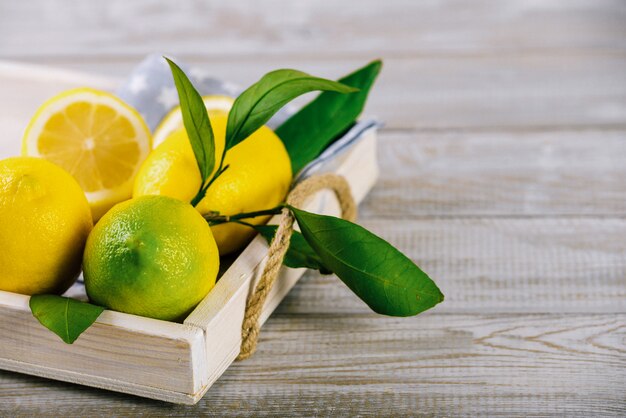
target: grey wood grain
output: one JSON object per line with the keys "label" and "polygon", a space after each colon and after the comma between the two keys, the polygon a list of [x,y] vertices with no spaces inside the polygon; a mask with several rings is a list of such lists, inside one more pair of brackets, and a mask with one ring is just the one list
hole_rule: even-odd
{"label": "grey wood grain", "polygon": [[537,1],[502,2],[495,0],[460,1],[362,0],[357,3],[328,0],[302,0],[295,2],[269,0],[260,5],[254,0],[231,2],[193,0],[181,3],[173,2],[157,3],[150,0],[90,2],[59,0],[33,0],[26,2],[0,2],[0,56],[45,59],[100,57],[141,56],[157,49],[173,53],[213,57],[234,56],[314,56],[316,60],[351,56],[368,57],[379,55],[402,57],[420,55],[516,54],[539,51],[549,53],[578,52],[624,52],[626,45],[626,29],[623,24],[626,14],[624,3],[615,0]]}
{"label": "grey wood grain", "polygon": [[493,131],[385,131],[380,134],[379,147],[381,175],[377,184],[360,208],[362,218],[408,219],[427,217],[482,216],[626,216],[626,129],[543,130],[536,131],[497,130]]}
{"label": "grey wood grain", "polygon": [[0,3],[0,58],[11,58],[124,76],[147,52],[164,52],[201,65],[216,76],[246,85],[258,79],[263,73],[278,67],[294,67],[335,78],[378,56],[387,64],[370,102],[369,112],[380,117],[391,128],[445,129],[450,128],[536,127],[602,125],[623,125],[626,117],[626,78],[615,76],[626,73],[626,30],[623,24],[626,8],[622,2],[585,0],[539,2],[529,1],[503,2],[483,0],[469,4],[452,1],[432,2],[367,0],[355,6],[349,2],[307,0],[295,2],[267,1],[260,8],[251,0],[236,4],[198,1],[157,5],[151,0],[132,2],[118,0],[97,4],[61,0]]}
{"label": "grey wood grain", "polygon": [[[417,57],[401,58],[383,56],[384,68],[368,102],[366,113],[383,121],[387,129],[418,130],[536,130],[562,128],[584,129],[588,127],[626,128],[626,78],[616,75],[626,73],[626,54],[595,54],[565,53],[560,55],[546,54]],[[261,56],[227,57],[194,56],[181,54],[180,58],[205,69],[209,74],[246,86],[256,81],[265,73],[277,68],[297,68],[315,75],[337,78],[365,64],[378,56],[371,54],[356,58],[338,57],[332,60],[320,60],[306,56]],[[142,57],[123,57],[116,58],[103,57],[99,58],[70,57],[55,61],[43,57],[32,61],[38,63],[49,63],[78,70],[124,76]]]}
{"label": "grey wood grain", "polygon": [[626,315],[497,314],[493,315],[443,315],[433,312],[413,319],[382,318],[370,313],[333,315],[273,315],[264,328],[258,353],[248,361],[234,364],[195,407],[174,406],[0,371],[1,386],[0,403],[8,415],[106,416],[112,413],[119,416],[153,415],[192,416],[206,415],[221,416],[293,415],[314,416],[379,415],[402,416],[430,415],[447,416],[499,416],[546,415],[589,416],[623,415],[626,411],[623,395],[626,367]]}
{"label": "grey wood grain", "polygon": [[[308,273],[263,328],[259,351],[251,360],[233,365],[196,407],[183,407],[0,371],[0,416],[197,416],[201,415],[430,416],[622,416],[626,415],[626,171],[626,4],[617,0],[479,1],[472,2],[395,0],[264,2],[195,1],[170,3],[114,0],[98,3],[63,0],[0,3],[0,57],[123,77],[144,54],[161,50],[203,67],[216,76],[246,85],[276,67],[296,67],[327,77],[336,77],[380,55],[386,65],[365,112],[386,122],[380,145],[382,178],[361,208],[360,222],[406,252],[441,285],[447,300],[432,311],[409,320],[375,316],[334,277]],[[25,103],[35,95],[27,87],[10,86],[11,102]],[[17,133],[19,112],[10,128]]]}

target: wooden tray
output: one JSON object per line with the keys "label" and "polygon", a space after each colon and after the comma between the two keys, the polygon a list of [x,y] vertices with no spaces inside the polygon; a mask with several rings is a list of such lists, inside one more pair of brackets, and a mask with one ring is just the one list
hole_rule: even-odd
{"label": "wooden tray", "polygon": [[[262,238],[256,237],[222,276],[214,288],[182,324],[157,320],[106,310],[93,325],[72,345],[65,344],[55,335],[40,325],[30,313],[27,296],[0,291],[0,368],[60,380],[182,404],[195,404],[238,356],[241,339],[241,328],[246,300],[263,270],[268,246]],[[62,90],[80,85],[111,89],[116,84],[114,80],[55,70],[0,62],[0,125],[10,136],[0,138],[0,158],[19,154],[20,132],[39,104],[50,95]],[[357,143],[339,157],[331,170],[346,177],[352,188],[355,199],[360,202],[375,183],[378,173],[376,154],[376,130],[370,128]],[[261,319],[263,324],[306,269],[283,269],[265,304]],[[339,215],[339,208],[331,192],[321,192],[307,204],[306,209],[320,213]]]}

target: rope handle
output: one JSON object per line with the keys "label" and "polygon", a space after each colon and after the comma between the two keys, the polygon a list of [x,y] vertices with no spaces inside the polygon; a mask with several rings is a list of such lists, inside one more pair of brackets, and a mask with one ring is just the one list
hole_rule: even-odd
{"label": "rope handle", "polygon": [[[259,321],[263,306],[270,291],[279,273],[285,255],[289,247],[294,224],[294,218],[289,208],[283,208],[277,230],[268,250],[268,259],[258,283],[247,301],[242,328],[242,340],[240,353],[236,360],[244,360],[251,356],[256,350],[260,329]],[[297,185],[290,193],[287,198],[287,203],[292,206],[300,208],[307,199],[319,191],[326,189],[334,191],[340,205],[343,218],[352,221],[356,219],[357,207],[347,182],[343,176],[329,173],[309,177]]]}

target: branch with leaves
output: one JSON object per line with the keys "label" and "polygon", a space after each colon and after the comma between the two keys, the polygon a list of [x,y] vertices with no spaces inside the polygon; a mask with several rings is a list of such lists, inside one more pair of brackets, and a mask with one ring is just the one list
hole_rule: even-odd
{"label": "branch with leaves", "polygon": [[[320,95],[278,127],[275,132],[283,142],[290,157],[293,173],[296,174],[353,125],[363,109],[369,92],[382,66],[381,61],[374,61],[338,81],[326,80],[293,69],[283,69],[270,72],[243,92],[234,102],[228,116],[224,152],[216,157],[215,138],[207,111],[201,96],[178,65],[165,57],[169,64],[178,93],[184,125],[201,174],[201,186],[191,202],[194,206],[201,201],[212,184],[229,167],[224,165],[226,153],[266,123],[282,107],[295,98],[313,91],[323,91]],[[271,225],[254,225],[247,223],[246,219],[280,213],[285,206],[291,211],[302,233],[294,231],[283,264],[293,268],[312,268],[325,274],[334,273],[361,299],[376,313],[394,316],[412,316],[431,308],[445,298],[435,283],[411,260],[386,241],[354,223],[335,217],[311,213],[285,204],[253,212],[228,215],[211,211],[203,216],[211,226],[232,221],[253,228],[270,243],[278,227]],[[57,296],[41,295],[31,297],[30,308],[42,324],[56,333],[67,343],[71,343],[96,320],[103,308]]]}
{"label": "branch with leaves", "polygon": [[[282,205],[275,208],[248,213],[225,216],[217,213],[212,213],[205,217],[210,224],[237,222],[254,228],[270,242],[277,228],[270,225],[254,226],[246,223],[245,219],[279,213],[283,207],[288,207],[299,224],[302,233],[295,233],[284,261],[287,266],[312,268],[325,273],[334,273],[375,312],[393,316],[412,316],[430,308],[443,300],[443,295],[435,284],[417,265],[387,242],[356,224],[336,217],[313,214],[287,205]],[[267,122],[282,106],[302,94],[317,90],[326,91],[290,118],[276,131],[286,146],[295,172],[315,158],[339,135],[353,124],[363,108],[369,91],[381,67],[381,61],[374,61],[337,82],[314,77],[296,70],[278,70],[269,73],[242,93],[235,101],[229,115],[226,132],[226,150],[221,157],[222,161],[227,150],[241,142]],[[205,108],[199,93],[187,94],[187,86],[191,84],[187,79],[179,93],[182,108],[189,107],[187,114],[198,113]],[[198,126],[210,126],[208,114],[204,111],[206,121],[199,124],[183,119],[188,132]],[[175,80],[185,78],[179,68],[170,63]],[[198,160],[211,151],[210,145],[196,155]],[[188,137],[193,141],[202,136],[197,132]],[[194,149],[201,148],[201,144],[195,144]]]}

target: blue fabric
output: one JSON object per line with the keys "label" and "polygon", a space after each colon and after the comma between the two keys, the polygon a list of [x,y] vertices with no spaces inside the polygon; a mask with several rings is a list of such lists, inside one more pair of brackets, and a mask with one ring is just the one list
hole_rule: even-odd
{"label": "blue fabric", "polygon": [[[120,98],[138,110],[143,117],[152,132],[166,114],[179,104],[177,93],[169,66],[161,54],[151,54],[135,67],[116,93]],[[216,79],[205,70],[198,67],[185,65],[175,58],[167,56],[179,65],[202,96],[209,95],[225,95],[235,98],[244,90],[234,84]],[[274,129],[278,126],[290,115],[288,109],[283,109],[267,124]]]}
{"label": "blue fabric", "polygon": [[[153,54],[148,56],[139,64],[135,68],[117,91],[117,95],[126,102],[138,110],[152,132],[168,112],[178,105],[178,97],[169,66],[161,54]],[[306,166],[297,177],[297,181],[323,169],[330,164],[339,154],[343,153],[362,138],[365,131],[380,126],[375,120],[362,120],[355,124],[346,134],[331,145],[315,160]],[[235,98],[243,91],[240,87],[232,83],[219,80],[213,77],[204,69],[193,66],[189,66],[170,56],[185,72],[201,95],[225,95]],[[288,106],[279,111],[267,124],[274,129],[279,126],[295,111]]]}

